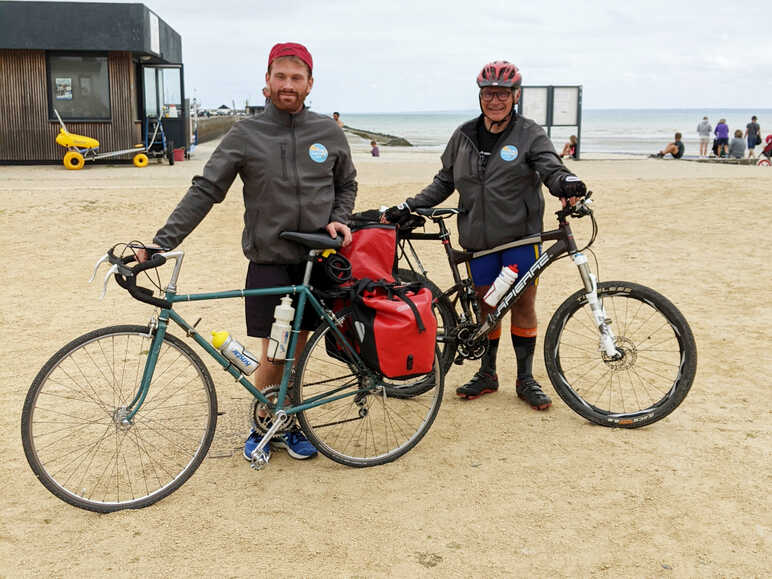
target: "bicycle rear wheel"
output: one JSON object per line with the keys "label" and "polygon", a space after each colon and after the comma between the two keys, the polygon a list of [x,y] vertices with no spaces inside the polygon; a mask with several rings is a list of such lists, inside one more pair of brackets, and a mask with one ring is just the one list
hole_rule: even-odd
{"label": "bicycle rear wheel", "polygon": [[[306,436],[319,451],[334,461],[353,467],[367,467],[391,462],[411,449],[420,441],[432,425],[441,404],[443,389],[443,376],[437,355],[433,370],[421,378],[425,390],[419,394],[401,392],[400,381],[371,379],[357,369],[353,363],[348,362],[329,325],[323,323],[311,336],[297,366],[292,392],[295,405],[304,404],[320,395],[351,395],[299,412],[298,420]],[[350,313],[344,312],[337,316],[343,321]]]}
{"label": "bicycle rear wheel", "polygon": [[648,287],[622,281],[598,283],[598,298],[602,303],[616,338],[616,346],[623,357],[611,360],[599,347],[599,332],[583,290],[576,292],[556,310],[545,333],[544,353],[546,369],[556,391],[569,407],[588,420],[607,427],[637,428],[657,421],[669,415],[685,398],[692,384],[696,372],[697,352],[693,335],[684,317],[668,299]]}
{"label": "bicycle rear wheel", "polygon": [[400,268],[397,273],[397,277],[402,283],[423,282],[433,295],[433,309],[437,323],[437,340],[440,351],[440,359],[442,368],[445,375],[450,369],[456,356],[457,344],[453,337],[453,331],[459,322],[452,304],[437,285],[427,278],[414,271]]}
{"label": "bicycle rear wheel", "polygon": [[215,432],[217,413],[216,393],[210,374],[199,357],[181,340],[167,333],[164,338],[147,397],[129,425],[123,425],[122,421],[139,388],[152,340],[147,328],[139,325],[122,325],[95,330],[72,341],[55,354],[38,373],[27,395],[22,413],[21,434],[27,460],[41,483],[57,497],[77,507],[99,512],[145,507],[172,493],[192,475],[205,457]]}

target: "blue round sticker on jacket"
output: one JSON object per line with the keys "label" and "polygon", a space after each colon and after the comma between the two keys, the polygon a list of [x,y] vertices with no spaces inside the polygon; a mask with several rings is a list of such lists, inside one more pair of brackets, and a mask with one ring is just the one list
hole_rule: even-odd
{"label": "blue round sticker on jacket", "polygon": [[500,152],[500,156],[503,160],[508,162],[517,159],[519,153],[517,147],[513,145],[506,145],[501,148]]}
{"label": "blue round sticker on jacket", "polygon": [[323,163],[328,157],[328,152],[325,146],[318,143],[313,143],[309,148],[309,155],[312,160],[318,163]]}

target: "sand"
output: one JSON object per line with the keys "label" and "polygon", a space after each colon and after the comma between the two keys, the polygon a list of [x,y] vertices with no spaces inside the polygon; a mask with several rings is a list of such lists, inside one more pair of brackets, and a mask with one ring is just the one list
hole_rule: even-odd
{"label": "sand", "polygon": [[[91,329],[116,323],[146,323],[152,312],[113,285],[100,302],[101,283],[86,284],[96,259],[112,244],[136,239],[149,241],[210,154],[214,143],[201,146],[190,161],[146,167],[89,165],[74,173],[57,166],[0,167],[0,271],[2,278],[0,393],[0,576],[404,576],[589,576],[762,577],[772,570],[770,495],[772,431],[770,396],[770,272],[765,228],[772,211],[772,169],[653,160],[581,161],[570,165],[594,190],[600,231],[596,246],[602,280],[632,280],[655,288],[675,302],[690,322],[699,348],[698,372],[690,395],[669,418],[639,430],[617,430],[594,426],[571,411],[549,386],[538,344],[535,372],[555,401],[549,412],[535,412],[516,399],[511,374],[514,358],[510,344],[501,347],[502,390],[473,402],[459,401],[453,391],[476,371],[473,364],[456,367],[447,375],[445,400],[433,428],[415,449],[393,464],[365,470],[348,469],[323,457],[301,464],[278,452],[264,472],[252,471],[238,453],[247,428],[248,400],[230,378],[210,364],[223,414],[210,456],[182,489],[148,509],[104,515],[79,510],[58,500],[35,480],[22,451],[19,424],[24,396],[38,369],[62,344]],[[181,278],[182,292],[241,288],[246,266],[240,247],[243,204],[238,180],[224,203],[216,207],[183,246],[187,254]],[[354,147],[360,182],[358,210],[398,202],[427,184],[438,168],[438,153],[383,148],[377,160],[358,144]],[[559,303],[580,286],[575,268],[565,259],[542,276],[537,309],[542,330]],[[240,300],[198,306],[202,329],[227,329],[245,339]],[[429,275],[442,286],[448,282],[439,246],[423,245],[421,255],[434,264]],[[557,201],[549,198],[545,223],[552,228]],[[586,239],[586,222],[575,230]]]}

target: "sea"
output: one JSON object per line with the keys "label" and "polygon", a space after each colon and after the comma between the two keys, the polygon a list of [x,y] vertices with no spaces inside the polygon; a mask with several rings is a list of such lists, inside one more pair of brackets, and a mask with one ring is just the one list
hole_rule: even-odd
{"label": "sea", "polygon": [[[713,127],[724,117],[730,129],[730,137],[737,128],[744,131],[752,116],[756,114],[764,136],[772,131],[772,109],[706,109],[583,109],[580,132],[578,127],[550,127],[549,133],[556,149],[559,153],[571,134],[578,134],[581,142],[580,152],[603,157],[626,156],[645,156],[658,151],[672,141],[676,130],[682,133],[687,156],[697,156],[699,152],[699,142],[696,127],[705,115]],[[442,150],[456,127],[479,114],[478,110],[431,112],[367,114],[341,114],[346,125],[359,129],[403,137],[415,146],[426,149]]]}

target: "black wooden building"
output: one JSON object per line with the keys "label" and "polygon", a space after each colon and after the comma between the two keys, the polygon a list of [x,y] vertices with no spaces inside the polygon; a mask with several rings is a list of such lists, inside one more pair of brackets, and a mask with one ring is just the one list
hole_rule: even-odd
{"label": "black wooden building", "polygon": [[54,142],[60,127],[54,110],[62,117],[69,131],[100,140],[100,151],[123,150],[145,141],[147,131],[161,118],[167,137],[178,147],[189,147],[189,126],[184,87],[181,36],[144,4],[70,2],[0,1],[0,163],[61,161],[65,150]]}

